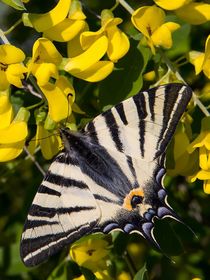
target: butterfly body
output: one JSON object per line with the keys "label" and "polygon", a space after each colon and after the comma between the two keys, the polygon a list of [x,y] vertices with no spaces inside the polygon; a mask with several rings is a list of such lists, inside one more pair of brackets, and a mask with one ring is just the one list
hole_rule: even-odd
{"label": "butterfly body", "polygon": [[71,243],[86,234],[98,232],[108,233],[117,229],[128,233],[137,232],[157,246],[158,245],[153,235],[155,217],[160,219],[168,216],[178,219],[176,215],[167,202],[167,195],[162,183],[162,179],[165,173],[164,162],[166,148],[175,130],[177,124],[188,103],[191,96],[191,90],[186,86],[179,84],[170,84],[142,92],[124,101],[97,117],[80,132],[74,132],[64,129],[60,131],[65,146],[64,151],[57,156],[48,171],[35,197],[29,212],[22,237],[21,248],[21,256],[25,264],[31,266],[38,264],[43,261],[66,245]]}

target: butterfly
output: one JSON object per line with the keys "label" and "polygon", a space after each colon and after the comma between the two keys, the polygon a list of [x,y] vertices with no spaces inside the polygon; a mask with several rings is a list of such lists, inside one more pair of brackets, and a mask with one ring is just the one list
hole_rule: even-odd
{"label": "butterfly", "polygon": [[83,130],[79,132],[61,129],[61,135],[65,149],[59,153],[50,166],[36,194],[26,220],[22,236],[20,251],[21,257],[26,266],[38,265],[52,255],[85,235],[97,232],[109,233],[115,230],[120,230],[126,233],[138,232],[146,239],[158,246],[153,233],[154,225],[154,218],[162,219],[168,217],[179,219],[167,202],[167,194],[162,184],[162,179],[165,173],[164,161],[166,148],[173,135],[177,125],[192,95],[192,90],[188,86],[178,83],[164,85],[144,91],[120,103],[98,116],[85,126]]}

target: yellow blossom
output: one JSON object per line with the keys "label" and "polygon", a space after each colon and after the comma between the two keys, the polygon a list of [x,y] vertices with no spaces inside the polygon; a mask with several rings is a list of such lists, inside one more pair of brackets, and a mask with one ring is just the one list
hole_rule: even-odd
{"label": "yellow blossom", "polygon": [[96,238],[95,236],[89,237],[85,238],[85,239],[75,243],[71,246],[70,253],[71,258],[78,264],[87,268],[93,271],[93,272],[98,271],[103,271],[106,267],[106,257],[107,257],[109,253],[108,246],[108,242],[101,238]]}
{"label": "yellow blossom", "polygon": [[58,153],[62,146],[61,139],[59,135],[54,133],[55,132],[50,132],[45,129],[43,123],[41,122],[37,122],[37,128],[35,137],[32,138],[29,144],[28,149],[31,154],[34,154],[36,148],[37,148],[39,144],[42,154],[44,158],[49,160],[50,159],[53,157]]}
{"label": "yellow blossom", "polygon": [[194,175],[189,178],[191,182],[193,182],[197,179],[202,180],[204,180],[204,190],[206,193],[210,193],[210,117],[206,117],[202,119],[201,129],[201,133],[198,136],[188,147],[188,152],[191,153],[196,149],[200,150],[199,151],[199,162],[200,170],[194,174]]}
{"label": "yellow blossom", "polygon": [[21,62],[25,59],[25,55],[22,50],[12,45],[6,44],[2,45],[0,45],[0,90],[3,91],[9,88],[10,84],[14,85],[17,87],[21,88],[22,84],[21,80],[25,78],[23,74],[27,72],[27,68],[22,65]]}
{"label": "yellow blossom", "polygon": [[69,11],[69,8],[71,4],[71,0],[59,0],[57,4],[53,9],[46,13],[42,14],[28,13],[30,14],[23,14],[23,19],[26,18],[28,18],[32,25],[38,32],[42,32],[46,30],[47,30],[53,26],[54,26],[59,23],[65,19]]}
{"label": "yellow blossom", "polygon": [[68,59],[66,64],[64,68],[65,70],[74,76],[79,78],[91,82],[96,82],[101,80],[108,76],[112,71],[114,66],[113,62],[109,61],[101,61],[99,60],[103,57],[107,50],[108,46],[108,41],[106,36],[101,36],[103,37],[98,38],[89,48],[77,56]]}
{"label": "yellow blossom", "polygon": [[190,154],[188,153],[187,149],[189,146],[191,133],[189,133],[190,127],[189,129],[190,124],[188,123],[189,121],[186,116],[187,121],[184,122],[179,124],[176,130],[172,143],[171,142],[173,154],[168,153],[167,160],[167,173],[171,176],[175,176],[180,175],[185,176],[189,176],[195,173],[199,168],[197,163],[198,161],[198,155],[197,151],[195,151]]}
{"label": "yellow blossom", "polygon": [[86,24],[85,19],[86,17],[82,11],[81,3],[77,0],[73,0],[70,9],[68,16],[68,17],[56,25],[55,25],[48,29],[43,33],[43,36],[50,39],[51,40],[62,42],[66,42],[71,40],[78,34],[83,30]]}
{"label": "yellow blossom", "polygon": [[172,44],[172,38],[171,33],[178,29],[181,26],[178,24],[173,22],[169,22],[165,23],[165,14],[163,10],[155,6],[145,6],[140,8],[135,11],[134,12],[131,19],[134,26],[146,37],[148,45],[149,45],[153,53],[155,53],[155,49],[154,46],[159,47],[161,46],[165,48],[171,48]]}
{"label": "yellow blossom", "polygon": [[210,20],[210,4],[209,4],[202,2],[196,3],[192,2],[180,8],[175,11],[176,15],[187,22],[191,24],[196,25],[202,24]]}
{"label": "yellow blossom", "polygon": [[45,38],[39,38],[34,44],[33,46],[32,57],[28,65],[29,73],[31,73],[36,77],[38,85],[40,86],[44,86],[45,85],[49,82],[50,78],[54,78],[56,79],[59,77],[58,72],[58,67],[62,60],[62,57],[55,47],[51,41]]}
{"label": "yellow blossom", "polygon": [[[3,162],[11,160],[19,156],[23,149],[27,135],[28,135],[27,123],[29,116],[29,112],[24,108],[20,108],[15,118],[11,122],[11,105],[8,105],[8,103],[6,100],[5,105],[7,102],[7,107],[6,111],[2,111],[3,117],[8,119],[4,121],[4,127],[1,127],[0,132],[0,162]],[[4,95],[0,95],[0,101],[5,101]],[[0,111],[0,119],[2,119],[2,116]],[[6,122],[8,126],[5,126]]]}
{"label": "yellow blossom", "polygon": [[154,0],[155,4],[166,10],[175,10],[187,4],[193,0],[178,0],[174,1],[162,0]]}
{"label": "yellow blossom", "polygon": [[74,102],[75,98],[75,92],[73,87],[67,78],[63,76],[59,76],[59,77],[54,84],[50,83],[43,85],[45,86],[40,86],[40,88],[45,96],[48,102],[49,111],[48,114],[51,119],[55,122],[58,122],[66,118],[70,115],[71,115],[72,110],[72,106]]}
{"label": "yellow blossom", "polygon": [[125,271],[123,271],[117,276],[117,280],[131,280],[132,279],[129,273]]}
{"label": "yellow blossom", "polygon": [[205,53],[193,51],[192,50],[189,54],[189,61],[193,64],[195,68],[195,72],[197,76],[202,70],[206,77],[208,77],[210,80],[210,34],[207,38],[205,45]]}
{"label": "yellow blossom", "polygon": [[12,120],[13,116],[13,110],[11,102],[10,104],[9,95],[9,90],[5,90],[0,92],[0,129],[5,128],[9,126]]}
{"label": "yellow blossom", "polygon": [[106,36],[108,41],[107,55],[111,61],[116,62],[121,58],[128,52],[130,45],[129,40],[126,34],[120,30],[120,29],[116,26],[123,22],[121,18],[114,18],[113,14],[108,10],[103,10],[101,14],[101,27],[98,31],[94,32],[90,31],[83,32],[80,39],[82,48],[85,50],[91,46],[94,42],[103,36]]}

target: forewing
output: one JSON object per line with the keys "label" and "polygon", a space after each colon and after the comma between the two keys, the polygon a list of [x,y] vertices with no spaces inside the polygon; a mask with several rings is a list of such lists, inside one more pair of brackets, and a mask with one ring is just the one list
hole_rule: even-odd
{"label": "forewing", "polygon": [[137,158],[148,162],[153,160],[164,152],[175,130],[176,126],[188,103],[192,94],[191,90],[188,86],[181,84],[168,84],[144,91],[124,101],[102,114],[98,116],[86,126],[85,131],[89,133],[99,144],[111,150],[116,150],[134,158]]}
{"label": "forewing", "polygon": [[[144,197],[139,213],[136,208],[128,212],[122,205],[114,219],[102,219],[106,214],[105,207],[101,207],[102,211],[102,216],[100,224],[104,232],[109,232],[118,228],[128,233],[134,232],[138,232],[158,246],[153,235],[154,221],[153,217],[163,218],[169,216],[178,219],[177,215],[173,211],[167,203],[167,195],[162,185],[162,178],[165,173],[164,162],[166,148],[187,105],[192,95],[192,91],[189,87],[182,84],[168,84],[141,92],[135,96],[124,101],[102,114],[98,116],[90,123],[86,126],[85,131],[92,138],[94,142],[105,148],[110,157],[116,161],[119,167],[129,182],[129,189],[143,188]],[[121,188],[122,195],[129,194],[122,185],[117,187]]]}
{"label": "forewing", "polygon": [[24,263],[28,266],[33,266],[38,264],[45,260],[50,256],[54,254],[66,245],[75,241],[85,234],[90,233],[93,227],[98,223],[101,213],[96,201],[86,182],[85,182],[83,174],[76,160],[72,160],[68,153],[60,153],[50,167],[34,199],[25,224],[21,242],[21,257]]}

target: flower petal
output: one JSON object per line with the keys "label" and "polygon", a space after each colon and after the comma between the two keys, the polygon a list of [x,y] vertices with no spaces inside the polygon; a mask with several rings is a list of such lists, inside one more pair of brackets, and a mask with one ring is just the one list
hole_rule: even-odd
{"label": "flower petal", "polygon": [[0,130],[0,144],[10,144],[18,142],[25,140],[28,134],[27,123],[24,121],[16,121],[18,122],[13,121],[9,126]]}
{"label": "flower petal", "polygon": [[29,63],[40,63],[44,62],[53,63],[57,65],[59,65],[60,64],[62,60],[62,56],[61,55],[57,50],[53,43],[49,40],[46,38],[40,38],[36,40],[33,46],[32,61]]}
{"label": "flower petal", "polygon": [[67,14],[68,14],[71,3],[71,0],[59,0],[59,1],[55,7],[51,10],[48,12],[43,14],[29,13],[28,16],[33,26],[38,32],[42,32],[46,30],[59,23],[66,18]]}
{"label": "flower petal", "polygon": [[210,20],[210,4],[202,3],[195,3],[193,2],[186,5],[175,11],[176,15],[187,22],[191,24],[196,25],[202,24]]}
{"label": "flower petal", "polygon": [[2,45],[0,45],[0,63],[8,65],[10,64],[23,62],[22,61],[25,59],[25,55],[24,52],[20,49],[12,45],[6,44]]}
{"label": "flower petal", "polygon": [[209,35],[206,41],[205,46],[205,54],[203,66],[203,71],[206,76],[210,79],[210,35]]}
{"label": "flower petal", "polygon": [[162,0],[154,0],[155,4],[166,10],[175,10],[187,4],[193,0],[178,0],[174,1]]}
{"label": "flower petal", "polygon": [[13,116],[13,110],[12,105],[9,99],[9,92],[8,90],[4,92],[0,92],[0,129],[2,129],[9,126],[12,120]]}
{"label": "flower petal", "polygon": [[139,31],[143,33],[143,35],[149,38],[155,30],[163,24],[165,19],[165,14],[163,10],[155,6],[145,6],[138,9],[132,14],[132,18],[131,19],[133,24]]}
{"label": "flower petal", "polygon": [[104,35],[104,29],[102,28],[101,27],[98,31],[94,32],[90,31],[86,31],[81,34],[80,38],[80,42],[83,49],[84,50],[88,49],[91,45],[101,37]]}
{"label": "flower petal", "polygon": [[20,155],[23,150],[23,149],[25,142],[26,141],[23,141],[19,142],[11,144],[7,144],[1,145],[0,143],[0,162],[5,162],[14,159]]}
{"label": "flower petal", "polygon": [[77,56],[84,52],[84,50],[81,45],[80,40],[80,35],[84,33],[81,32],[86,32],[89,28],[86,22],[84,28],[84,29],[74,37],[71,41],[67,43],[67,51],[68,57],[72,58],[73,57]]}
{"label": "flower petal", "polygon": [[9,89],[10,85],[10,84],[7,78],[6,71],[1,71],[0,69],[0,91],[4,91]]}
{"label": "flower petal", "polygon": [[194,65],[195,69],[195,74],[198,75],[202,70],[203,65],[205,56],[205,54],[201,52],[194,51],[190,51],[189,54],[189,59],[190,63],[192,63]]}
{"label": "flower petal", "polygon": [[207,151],[205,147],[203,146],[199,148],[199,162],[200,168],[204,170],[208,170],[208,162]]}
{"label": "flower petal", "polygon": [[65,66],[65,70],[69,72],[73,75],[77,74],[87,69],[93,65],[97,62],[103,57],[107,50],[108,46],[108,42],[107,37],[103,36],[100,38],[89,47],[86,51],[79,55],[75,57],[69,59],[67,64]]}
{"label": "flower petal", "polygon": [[104,79],[112,72],[114,67],[114,63],[110,61],[99,61],[84,71],[74,74],[75,77],[82,79],[89,82],[96,82],[100,81]]}
{"label": "flower petal", "polygon": [[107,31],[108,43],[108,48],[107,52],[108,56],[111,61],[116,62],[121,58],[128,52],[130,45],[129,39],[128,38],[125,33],[121,31],[118,27],[114,26],[107,28],[106,33]]}
{"label": "flower petal", "polygon": [[172,47],[172,41],[171,30],[167,27],[169,27],[175,30],[180,27],[179,26],[179,25],[175,23],[170,23],[170,26],[169,23],[166,23],[161,26],[153,33],[151,37],[152,41],[155,46],[161,46],[168,49]]}
{"label": "flower petal", "polygon": [[47,30],[44,32],[43,36],[55,41],[62,42],[66,42],[72,40],[80,31],[84,29],[85,23],[85,21],[83,20],[72,20],[68,18],[67,18],[63,20],[63,21]]}
{"label": "flower petal", "polygon": [[40,86],[40,87],[44,94],[47,99],[49,108],[49,115],[52,120],[56,122],[58,122],[66,118],[71,112],[71,108],[68,106],[72,104],[70,103],[69,104],[69,99],[67,98],[70,93],[73,95],[73,99],[72,103],[73,103],[74,99],[74,93],[71,85],[67,78],[61,76],[56,82],[54,85],[49,83],[44,86]]}
{"label": "flower petal", "polygon": [[10,65],[9,65],[6,72],[7,78],[10,84],[14,85],[19,88],[21,88],[23,87],[22,82],[21,80],[24,79],[24,75],[23,74],[27,72],[27,68],[21,64],[12,64]]}
{"label": "flower petal", "polygon": [[203,188],[205,193],[210,194],[210,180],[205,180],[203,183]]}
{"label": "flower petal", "polygon": [[33,73],[37,80],[37,84],[40,86],[44,86],[45,85],[49,82],[50,78],[53,78],[57,79],[59,75],[58,72],[58,70],[55,64],[51,63],[42,63],[36,68],[36,72],[34,73]]}

